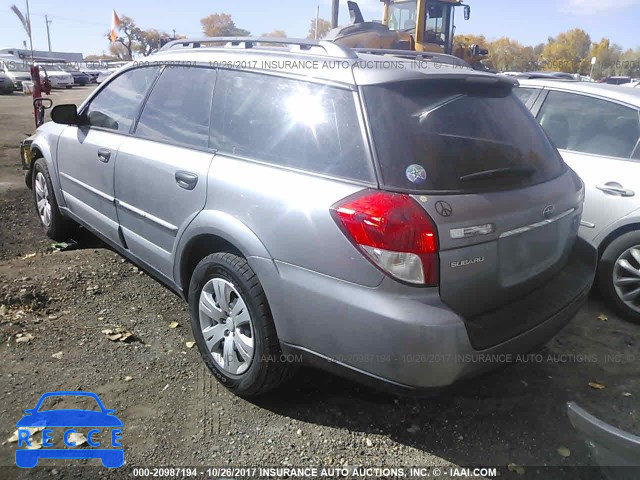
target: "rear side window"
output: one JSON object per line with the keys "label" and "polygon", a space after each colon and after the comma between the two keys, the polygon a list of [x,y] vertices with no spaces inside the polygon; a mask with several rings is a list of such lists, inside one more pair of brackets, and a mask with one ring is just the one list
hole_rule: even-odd
{"label": "rear side window", "polygon": [[209,127],[211,112],[211,103],[215,84],[216,74],[215,69],[184,66],[168,66],[162,73],[148,99],[145,105],[136,129],[136,135],[150,139],[165,142],[182,144],[198,148],[207,148],[209,143]]}
{"label": "rear side window", "polygon": [[364,145],[353,92],[349,90],[290,79],[260,74],[220,70],[213,103],[211,137],[211,147],[231,154],[316,173],[356,180],[372,181],[372,173]]}
{"label": "rear side window", "polygon": [[129,70],[119,75],[97,94],[84,112],[90,126],[105,128],[128,134],[131,126],[136,118],[145,95],[160,71],[160,67],[155,66]]}
{"label": "rear side window", "polygon": [[526,105],[536,94],[538,90],[533,88],[521,87],[514,89],[514,95],[518,98]]}
{"label": "rear side window", "polygon": [[431,191],[471,192],[515,188],[547,181],[562,174],[566,168],[560,156],[521,101],[519,101],[508,87],[498,88],[452,81],[435,81],[403,82],[364,87],[364,96],[384,184],[388,187],[416,192]]}
{"label": "rear side window", "polygon": [[583,153],[625,158],[637,158],[640,139],[640,115],[638,111],[613,102],[584,95],[554,91],[550,91],[538,115],[540,123],[559,148]]}

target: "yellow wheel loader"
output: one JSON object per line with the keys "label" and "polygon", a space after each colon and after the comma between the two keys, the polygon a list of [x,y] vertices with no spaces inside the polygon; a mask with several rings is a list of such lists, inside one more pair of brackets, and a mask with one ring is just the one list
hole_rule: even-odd
{"label": "yellow wheel loader", "polygon": [[333,0],[332,29],[325,38],[338,44],[354,48],[402,50],[449,54],[460,58],[477,69],[486,69],[479,61],[487,57],[488,51],[477,45],[468,45],[456,44],[454,37],[455,27],[454,20],[456,7],[463,7],[465,21],[470,18],[470,6],[463,4],[461,0],[381,0],[383,7],[382,21],[365,22],[357,2],[347,1],[351,19],[351,24],[337,27],[339,0]]}

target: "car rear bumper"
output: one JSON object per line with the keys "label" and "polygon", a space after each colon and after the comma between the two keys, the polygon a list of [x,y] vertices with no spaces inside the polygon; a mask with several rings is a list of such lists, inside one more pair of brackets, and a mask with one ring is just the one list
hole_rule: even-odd
{"label": "car rear bumper", "polygon": [[640,437],[614,427],[588,413],[573,402],[569,402],[567,408],[569,419],[574,428],[581,434],[588,446],[596,463],[602,468],[606,478],[610,480],[616,480],[637,479],[640,472]]}
{"label": "car rear bumper", "polygon": [[[480,349],[474,347],[468,327],[469,322],[458,315],[441,301],[437,289],[410,289],[386,280],[379,288],[368,288],[344,282],[293,266],[276,262],[281,283],[279,293],[267,291],[285,353],[301,353],[305,361],[350,376],[414,390],[448,387],[460,380],[505,364],[516,362],[518,354],[525,353],[545,343],[567,324],[586,300],[595,275],[597,254],[594,247],[579,238],[566,268],[582,264],[581,277],[570,283],[562,272],[543,286],[499,310],[500,318],[516,323],[525,323],[525,329],[512,329],[509,338],[504,337],[505,324],[501,322],[487,326],[494,332],[483,331],[484,337],[497,339],[492,346]],[[570,287],[571,294],[558,296],[552,304],[548,300],[549,290]]]}

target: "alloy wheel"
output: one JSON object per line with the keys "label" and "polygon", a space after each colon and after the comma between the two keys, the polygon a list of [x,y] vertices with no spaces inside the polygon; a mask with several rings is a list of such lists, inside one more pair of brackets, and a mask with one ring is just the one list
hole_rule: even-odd
{"label": "alloy wheel", "polygon": [[613,280],[615,291],[622,302],[634,311],[640,313],[640,245],[637,245],[625,251],[616,261],[613,271]]}

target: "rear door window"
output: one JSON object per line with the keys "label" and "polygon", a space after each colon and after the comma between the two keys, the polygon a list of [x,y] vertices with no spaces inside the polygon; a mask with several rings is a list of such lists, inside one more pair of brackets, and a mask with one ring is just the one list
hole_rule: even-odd
{"label": "rear door window", "polygon": [[255,73],[221,70],[217,81],[212,110],[211,146],[223,152],[301,170],[354,180],[372,181],[372,166],[367,155],[356,107],[354,93],[348,89]]}
{"label": "rear door window", "polygon": [[556,144],[560,148],[583,153],[624,158],[638,158],[638,143],[640,139],[640,114],[637,110],[609,101],[585,95],[556,91],[551,90],[547,96],[538,116],[541,125]]}
{"label": "rear door window", "polygon": [[521,100],[523,104],[528,105],[537,95],[540,89],[524,87],[520,87],[513,90],[515,95],[515,96]]}
{"label": "rear door window", "polygon": [[368,116],[384,184],[388,187],[414,192],[431,191],[471,192],[513,188],[545,182],[562,174],[566,168],[560,156],[524,105],[512,92],[511,87],[491,87],[454,81],[430,81],[405,82],[363,87]]}
{"label": "rear door window", "polygon": [[136,136],[142,137],[157,141],[180,144],[203,149],[209,147],[209,127],[211,111],[211,105],[215,83],[216,73],[215,69],[187,66],[167,66],[156,83],[145,105],[136,129]]}

